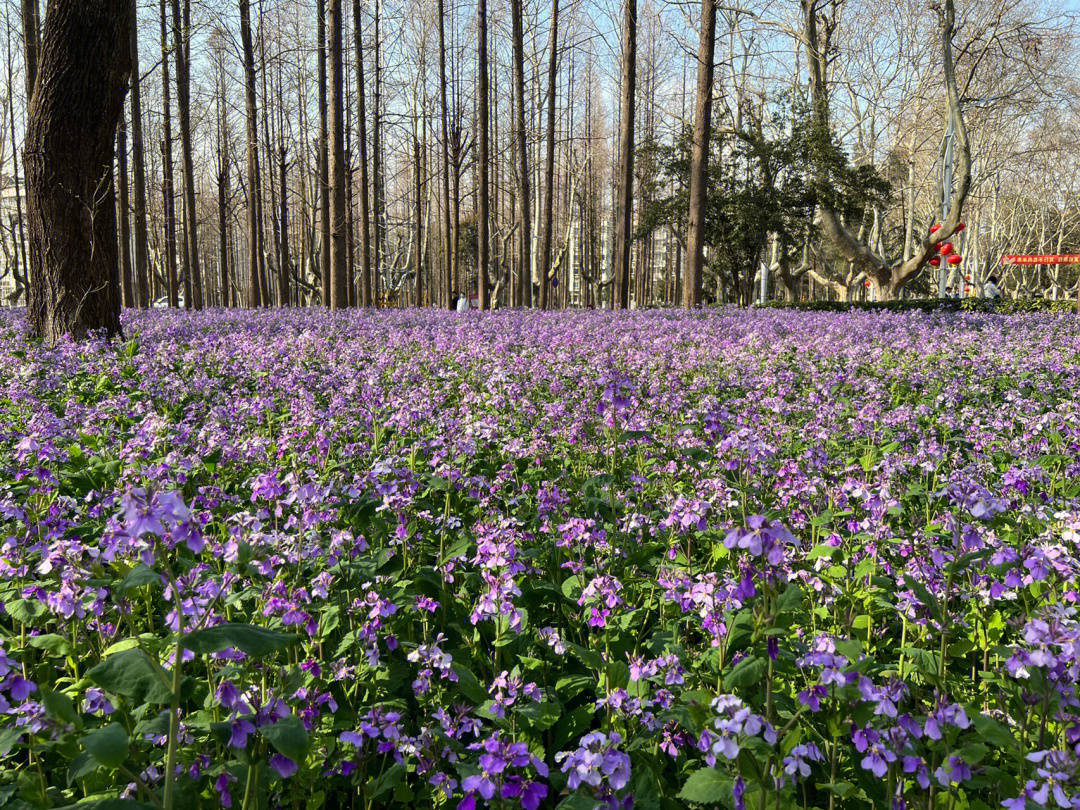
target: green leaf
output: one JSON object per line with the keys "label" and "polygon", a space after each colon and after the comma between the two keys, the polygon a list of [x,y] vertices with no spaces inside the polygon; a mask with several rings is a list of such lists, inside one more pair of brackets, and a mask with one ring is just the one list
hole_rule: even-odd
{"label": "green leaf", "polygon": [[924,584],[916,580],[910,574],[904,574],[904,581],[907,587],[914,591],[920,602],[927,607],[933,617],[939,624],[942,622],[940,609],[937,601],[935,598]]}
{"label": "green leaf", "polygon": [[17,621],[28,626],[38,626],[39,620],[46,616],[47,612],[46,605],[35,599],[20,599],[5,603],[5,611]]}
{"label": "green leaf", "polygon": [[72,726],[81,727],[82,721],[75,709],[72,699],[66,695],[43,687],[41,691],[41,702],[45,709],[47,715],[53,719]]}
{"label": "green leaf", "polygon": [[723,679],[723,686],[726,692],[733,692],[738,689],[744,689],[760,682],[765,672],[765,663],[762,659],[752,656],[748,656],[740,661],[726,673]]}
{"label": "green leaf", "polygon": [[483,704],[488,698],[488,692],[480,683],[473,672],[468,668],[462,664],[454,663],[452,666],[458,678],[458,686],[462,693],[473,703],[478,706]]}
{"label": "green leaf", "polygon": [[161,582],[160,575],[152,569],[145,565],[140,563],[127,575],[121,584],[117,587],[117,591],[123,594],[130,590],[148,585],[156,585],[160,586]]}
{"label": "green leaf", "polygon": [[26,640],[27,644],[37,649],[45,651],[54,655],[70,655],[74,651],[71,645],[66,638],[56,633],[45,633],[44,635],[36,636],[32,636]]}
{"label": "green leaf", "polygon": [[71,762],[67,771],[67,786],[70,787],[76,780],[97,769],[99,763],[88,753],[84,751],[78,754]]}
{"label": "green leaf", "polygon": [[368,781],[365,791],[371,799],[377,799],[391,790],[400,782],[405,773],[405,767],[403,763],[396,763],[379,776]]}
{"label": "green leaf", "polygon": [[784,591],[779,598],[778,603],[778,614],[783,614],[795,612],[802,606],[804,599],[804,594],[802,588],[797,584],[791,583]]}
{"label": "green leaf", "polygon": [[131,698],[137,704],[145,703],[164,704],[171,702],[171,687],[165,684],[171,676],[163,667],[160,674],[146,654],[140,649],[128,649],[111,656],[90,670],[87,675],[94,683],[112,693]]}
{"label": "green leaf", "polygon": [[299,717],[295,715],[290,715],[269,726],[264,726],[259,730],[261,735],[280,753],[300,765],[305,759],[308,751],[309,741],[308,733]]}
{"label": "green leaf", "polygon": [[154,810],[154,806],[149,804],[130,799],[112,798],[103,798],[80,801],[74,804],[63,806],[57,810]]}
{"label": "green leaf", "polygon": [[28,733],[24,727],[10,727],[0,731],[0,756],[6,756],[16,744],[20,737],[24,736]]}
{"label": "green leaf", "polygon": [[301,641],[303,637],[299,634],[284,633],[249,624],[235,623],[228,623],[190,633],[183,640],[183,646],[201,655],[219,652],[231,648],[236,648],[253,657],[263,657],[283,650]]}
{"label": "green leaf", "polygon": [[562,711],[558,704],[547,702],[538,703],[530,702],[521,708],[518,714],[528,720],[532,726],[541,731],[551,728],[560,718]]}
{"label": "green leaf", "polygon": [[988,747],[981,743],[973,743],[967,745],[959,751],[960,757],[967,763],[971,765],[976,765],[982,761],[989,751]]}
{"label": "green leaf", "polygon": [[704,804],[717,804],[723,801],[725,797],[730,796],[732,780],[714,768],[704,767],[693,772],[688,779],[679,793],[677,798],[692,802]]}
{"label": "green leaf", "polygon": [[565,797],[557,806],[557,810],[594,810],[602,805],[601,803],[590,797],[582,793],[575,792]]}
{"label": "green leaf", "polygon": [[972,718],[973,724],[980,738],[1000,749],[1013,750],[1016,744],[1015,736],[1002,723],[985,714],[975,714]]}
{"label": "green leaf", "polygon": [[101,764],[112,769],[118,768],[127,758],[129,746],[129,740],[127,732],[120,723],[112,723],[106,726],[96,729],[83,737],[82,744],[88,753]]}

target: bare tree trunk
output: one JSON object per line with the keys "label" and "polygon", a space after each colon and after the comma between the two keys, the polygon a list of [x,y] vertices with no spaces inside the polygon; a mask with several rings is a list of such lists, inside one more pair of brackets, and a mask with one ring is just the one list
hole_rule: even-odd
{"label": "bare tree trunk", "polygon": [[415,131],[416,124],[414,120],[414,153],[413,157],[414,167],[414,182],[416,198],[414,229],[414,238],[416,242],[416,248],[414,254],[415,292],[416,298],[415,303],[417,307],[423,307],[423,269],[422,230],[423,192],[421,161],[421,147],[418,135]]}
{"label": "bare tree trunk", "polygon": [[132,286],[132,262],[130,236],[128,171],[127,156],[127,136],[126,117],[122,110],[118,130],[117,156],[119,187],[118,213],[119,227],[121,300],[124,307],[133,307]]}
{"label": "bare tree trunk", "polygon": [[197,220],[189,102],[190,88],[190,0],[184,0],[182,17],[180,0],[172,0],[174,31],[174,50],[176,58],[177,90],[184,182],[184,218],[186,245],[186,270],[190,283],[193,299],[189,304],[198,310],[203,308],[202,284],[197,241]]}
{"label": "bare tree trunk", "polygon": [[478,39],[478,90],[479,166],[478,233],[478,305],[480,310],[489,310],[489,274],[488,269],[490,261],[489,208],[489,107],[487,29],[487,0],[479,0],[477,13]]}
{"label": "bare tree trunk", "polygon": [[362,39],[361,12],[361,0],[353,0],[357,77],[358,131],[357,137],[359,158],[359,190],[361,301],[363,307],[372,307],[371,240],[371,214],[369,202],[369,190],[367,136],[366,93],[364,73],[364,52]]}
{"label": "bare tree trunk", "polygon": [[711,135],[711,110],[713,86],[715,34],[716,0],[703,0],[698,58],[698,78],[692,153],[687,242],[687,265],[684,273],[683,292],[683,307],[690,308],[701,306],[704,257],[705,221],[707,202],[709,143]]}
{"label": "bare tree trunk", "polygon": [[[177,273],[174,171],[172,153],[171,94],[169,71],[169,41],[167,33],[167,18],[165,0],[160,0],[160,13],[162,57],[163,105],[163,132],[164,138],[162,146],[163,164],[163,199],[165,222],[165,248],[167,299],[169,307],[175,308],[179,306],[179,295]],[[150,305],[150,291],[148,285],[139,289],[139,303],[144,309]]]}
{"label": "bare tree trunk", "polygon": [[[29,301],[30,269],[25,237],[22,198],[22,192],[19,182],[15,182],[16,225],[13,229],[13,235],[15,239],[13,273],[15,287],[13,299],[16,303],[24,294]],[[14,107],[13,74],[14,76],[12,49],[10,45],[11,29],[6,25],[7,31],[7,73],[6,82],[9,128],[12,150],[12,168],[14,177],[19,178],[19,151],[17,146]],[[23,276],[19,274],[20,256],[21,249]],[[7,13],[4,20],[7,22]]]}
{"label": "bare tree trunk", "polygon": [[113,168],[117,124],[121,114],[130,71],[131,0],[51,0],[45,22],[42,53],[28,119],[25,162],[32,275],[29,312],[30,332],[52,344],[67,334],[78,340],[99,329],[112,336],[120,333],[120,293],[118,281],[116,219]]}
{"label": "bare tree trunk", "polygon": [[25,56],[26,101],[29,108],[33,93],[38,67],[40,44],[40,25],[38,0],[22,0],[21,6]]}
{"label": "bare tree trunk", "polygon": [[381,51],[381,0],[374,0],[374,34],[373,45],[374,83],[372,141],[372,190],[373,196],[372,233],[373,275],[372,284],[374,305],[378,306],[382,297],[383,271],[383,258],[385,254],[385,195],[383,141]]}
{"label": "bare tree trunk", "polygon": [[228,242],[228,217],[227,213],[229,177],[229,143],[225,101],[226,93],[225,49],[223,45],[217,49],[216,56],[218,61],[217,132],[218,171],[217,176],[220,281],[220,305],[224,307],[230,306],[230,286],[228,272],[229,259]]}
{"label": "bare tree trunk", "polygon": [[515,306],[532,306],[531,236],[530,187],[528,168],[524,78],[524,59],[523,0],[511,0],[513,65],[514,80],[516,145],[518,165],[518,213],[521,232],[519,244],[518,284],[515,290]]}
{"label": "bare tree trunk", "polygon": [[543,220],[541,234],[539,292],[541,309],[547,309],[548,305],[552,252],[554,217],[555,125],[558,53],[557,49],[559,0],[553,0],[550,25],[547,126],[546,139],[546,158],[543,206]]}
{"label": "bare tree trunk", "polygon": [[261,203],[258,187],[258,144],[255,72],[249,0],[239,0],[239,7],[245,78],[245,104],[246,112],[248,199],[248,270],[249,279],[248,306],[253,308],[262,305],[262,294],[259,275],[259,256],[261,249],[259,223],[259,211]]}
{"label": "bare tree trunk", "polygon": [[327,307],[331,306],[330,229],[330,214],[328,152],[327,68],[326,61],[326,0],[317,0],[317,43],[319,128],[319,205],[320,239],[319,262],[323,305]]}
{"label": "bare tree trunk", "polygon": [[330,228],[330,305],[333,310],[347,308],[346,222],[344,139],[344,112],[343,99],[344,93],[342,47],[343,43],[341,0],[328,0],[327,7],[328,39],[328,62],[329,84],[328,90],[329,134],[328,154],[329,164]]}
{"label": "bare tree trunk", "polygon": [[[133,194],[134,251],[134,285],[137,290],[149,289],[149,257],[145,160],[141,98],[141,79],[139,68],[137,17],[137,4],[132,3],[132,19],[130,24],[131,38],[130,46],[132,71],[131,76],[131,91]],[[136,306],[133,298],[127,306]]]}
{"label": "bare tree trunk", "polygon": [[450,182],[449,133],[449,120],[450,112],[448,108],[445,23],[445,7],[444,0],[437,0],[437,13],[439,20],[439,47],[440,69],[439,75],[441,106],[442,189],[444,253],[443,267],[444,271],[444,295],[442,303],[444,308],[454,305],[453,294],[457,292],[453,287],[454,273],[452,254]]}
{"label": "bare tree trunk", "polygon": [[634,127],[635,119],[636,77],[637,0],[624,0],[623,31],[623,55],[621,89],[621,115],[619,139],[620,159],[617,175],[617,188],[613,264],[614,290],[614,307],[625,309],[630,305],[631,231],[633,195]]}

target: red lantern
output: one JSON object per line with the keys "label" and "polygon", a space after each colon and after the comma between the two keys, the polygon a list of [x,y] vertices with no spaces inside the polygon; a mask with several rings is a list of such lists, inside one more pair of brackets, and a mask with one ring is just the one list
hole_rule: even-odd
{"label": "red lantern", "polygon": [[870,287],[871,283],[868,279],[867,281],[864,282],[864,286],[866,287]]}
{"label": "red lantern", "polygon": [[940,257],[934,256],[929,260],[929,264],[935,268],[940,266],[941,261]]}
{"label": "red lantern", "polygon": [[940,250],[941,254],[946,256],[950,255],[953,251],[953,247],[952,243],[945,242],[947,243],[942,244]]}
{"label": "red lantern", "polygon": [[971,280],[970,274],[965,276],[965,281],[970,282]]}
{"label": "red lantern", "polygon": [[959,255],[955,254],[947,257],[947,262],[952,265],[959,265],[963,261],[963,257]]}
{"label": "red lantern", "polygon": [[935,233],[942,228],[940,224],[934,224],[930,229],[930,233]]}
{"label": "red lantern", "polygon": [[937,253],[941,253],[941,245],[942,244],[938,243],[932,246],[933,251]]}
{"label": "red lantern", "polygon": [[964,230],[966,228],[966,224],[962,222],[958,224],[956,228],[956,232],[960,232]]}

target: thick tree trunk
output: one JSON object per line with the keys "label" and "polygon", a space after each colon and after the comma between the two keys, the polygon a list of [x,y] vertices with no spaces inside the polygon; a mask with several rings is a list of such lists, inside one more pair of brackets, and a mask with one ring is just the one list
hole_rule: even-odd
{"label": "thick tree trunk", "polygon": [[333,310],[346,308],[348,304],[346,254],[347,224],[345,190],[344,127],[344,95],[342,45],[342,0],[327,0],[329,90],[328,95],[329,149],[330,245],[330,283],[331,295],[330,305]]}
{"label": "thick tree trunk", "polygon": [[630,304],[631,232],[633,195],[634,130],[635,116],[636,80],[637,0],[624,0],[623,31],[623,53],[621,87],[621,114],[619,138],[620,157],[617,173],[617,187],[613,263],[614,293],[614,307],[625,309]]}
{"label": "thick tree trunk", "polygon": [[203,309],[202,281],[197,240],[197,220],[190,115],[190,0],[184,0],[182,15],[180,0],[172,0],[177,81],[177,96],[179,116],[184,184],[185,267],[192,294],[192,300],[184,303],[197,310]]}
{"label": "thick tree trunk", "polygon": [[514,305],[519,306],[532,306],[532,298],[530,186],[528,165],[524,78],[524,41],[522,0],[511,0],[512,27],[513,71],[515,106],[514,112],[518,178],[517,188],[519,225],[520,229],[518,271],[519,281],[514,293]]}
{"label": "thick tree trunk", "polygon": [[541,238],[539,292],[541,309],[548,309],[554,221],[555,122],[558,53],[557,48],[558,36],[558,0],[553,0],[551,16],[548,87],[548,98],[546,144],[546,160],[544,180],[543,217]]}
{"label": "thick tree trunk", "polygon": [[250,17],[250,0],[239,0],[239,7],[245,80],[246,139],[248,187],[248,209],[247,213],[248,237],[248,306],[254,308],[262,305],[262,294],[259,270],[259,255],[261,251],[259,216],[261,201],[258,188],[258,145],[255,66]]}
{"label": "thick tree trunk", "polygon": [[[179,306],[179,296],[177,271],[174,172],[172,153],[171,92],[169,71],[170,53],[169,41],[167,33],[167,17],[165,0],[160,0],[160,29],[162,49],[163,133],[162,151],[163,163],[163,204],[165,221],[164,226],[167,298],[168,307],[175,308]],[[139,289],[139,297],[140,307],[150,307],[150,291],[149,286]]]}
{"label": "thick tree trunk", "polygon": [[687,242],[688,259],[683,284],[683,307],[690,308],[700,306],[702,302],[702,290],[705,232],[705,218],[707,202],[709,144],[711,131],[711,109],[713,86],[716,4],[716,0],[703,0],[698,58],[697,94],[693,137]]}
{"label": "thick tree trunk", "polygon": [[362,39],[361,10],[361,0],[353,0],[357,78],[358,131],[357,136],[359,162],[360,268],[361,307],[372,307],[371,238],[371,218],[369,190],[367,136],[366,92],[364,73],[364,52]]}
{"label": "thick tree trunk", "polygon": [[67,335],[80,340],[96,329],[113,336],[120,334],[120,293],[118,281],[116,220],[113,174],[116,128],[123,106],[130,70],[131,0],[52,0],[46,16],[41,57],[28,120],[25,153],[32,285],[29,310],[30,332],[52,344]]}
{"label": "thick tree trunk", "polygon": [[478,34],[478,90],[479,166],[478,233],[478,280],[477,285],[479,310],[489,310],[489,274],[488,269],[490,261],[489,208],[489,108],[487,30],[487,0],[479,0],[477,16]]}
{"label": "thick tree trunk", "polygon": [[[149,290],[149,251],[145,159],[141,99],[141,78],[139,70],[137,15],[137,4],[132,3],[132,19],[130,24],[131,82],[131,115],[133,186],[134,264],[134,288],[141,299],[142,290]],[[128,306],[136,306],[134,299]]]}

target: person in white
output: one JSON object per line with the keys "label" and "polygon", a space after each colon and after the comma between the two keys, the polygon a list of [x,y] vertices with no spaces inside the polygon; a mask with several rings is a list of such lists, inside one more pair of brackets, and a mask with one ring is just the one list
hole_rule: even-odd
{"label": "person in white", "polygon": [[459,294],[456,305],[456,311],[460,313],[461,312],[467,312],[469,309],[469,302],[468,297],[462,294]]}
{"label": "person in white", "polygon": [[1002,296],[1001,290],[998,286],[998,280],[996,276],[991,276],[985,284],[983,290],[984,297],[990,299],[1000,299]]}

